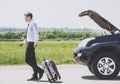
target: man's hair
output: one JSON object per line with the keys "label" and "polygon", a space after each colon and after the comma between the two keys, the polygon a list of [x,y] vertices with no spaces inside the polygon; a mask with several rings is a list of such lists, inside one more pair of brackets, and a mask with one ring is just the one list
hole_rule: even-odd
{"label": "man's hair", "polygon": [[28,17],[29,15],[32,20],[33,16],[31,12],[26,12],[24,15]]}

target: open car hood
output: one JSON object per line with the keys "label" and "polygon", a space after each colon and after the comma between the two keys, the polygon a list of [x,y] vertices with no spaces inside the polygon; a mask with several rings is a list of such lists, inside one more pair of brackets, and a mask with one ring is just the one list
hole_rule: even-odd
{"label": "open car hood", "polygon": [[120,30],[108,21],[104,18],[94,11],[90,10],[82,12],[78,15],[81,17],[84,16],[88,16],[95,21],[98,25],[104,29],[108,30],[112,35],[113,33],[114,35],[115,31],[119,31],[120,33]]}

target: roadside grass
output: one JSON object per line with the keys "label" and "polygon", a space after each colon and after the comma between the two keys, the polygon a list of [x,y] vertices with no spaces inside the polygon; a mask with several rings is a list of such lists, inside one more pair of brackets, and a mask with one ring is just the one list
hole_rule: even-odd
{"label": "roadside grass", "polygon": [[[73,51],[75,47],[76,49],[78,42],[76,41],[40,41],[38,44],[38,46],[36,50],[36,58],[38,63],[40,64],[39,56],[40,56],[41,54],[44,59],[48,59],[52,60],[57,64],[73,64],[75,63],[73,59]],[[25,53],[26,45],[22,46],[24,47],[19,47],[18,44],[20,42],[0,42],[0,65],[22,65],[26,64],[25,61]],[[40,52],[40,53],[38,52],[39,50]]]}

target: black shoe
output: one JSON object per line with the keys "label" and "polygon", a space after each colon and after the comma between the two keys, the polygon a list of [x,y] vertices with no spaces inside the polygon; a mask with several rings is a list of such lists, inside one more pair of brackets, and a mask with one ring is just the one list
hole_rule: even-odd
{"label": "black shoe", "polygon": [[36,77],[33,77],[27,80],[28,81],[37,81],[38,79],[37,75]]}
{"label": "black shoe", "polygon": [[39,70],[39,78],[38,79],[40,80],[42,78],[44,71],[45,70],[41,70],[40,72]]}

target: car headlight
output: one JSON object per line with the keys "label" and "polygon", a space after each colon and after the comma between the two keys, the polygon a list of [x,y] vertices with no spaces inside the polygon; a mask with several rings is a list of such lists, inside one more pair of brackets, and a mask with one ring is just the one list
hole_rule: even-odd
{"label": "car headlight", "polygon": [[79,57],[83,54],[81,53],[79,53],[78,52],[77,57]]}

